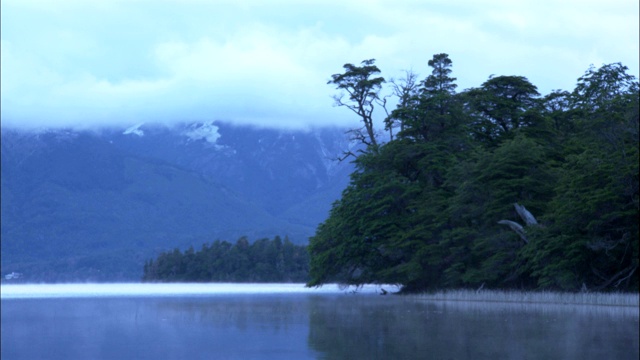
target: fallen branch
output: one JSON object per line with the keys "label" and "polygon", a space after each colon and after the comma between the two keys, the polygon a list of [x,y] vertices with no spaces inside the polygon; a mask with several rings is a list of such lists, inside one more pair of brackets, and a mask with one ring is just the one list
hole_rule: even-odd
{"label": "fallen branch", "polygon": [[[534,216],[523,206],[517,203],[514,203],[515,210],[525,223],[527,226],[538,225],[538,223]],[[509,220],[499,220],[498,224],[506,225],[510,227],[513,231],[517,233],[523,241],[527,244],[529,243],[528,239],[527,239],[525,230],[523,226],[513,221]]]}
{"label": "fallen branch", "polygon": [[[602,290],[602,289],[606,288],[614,282],[614,281],[619,280],[614,286],[617,287],[620,283],[628,278],[634,273],[637,268],[637,265],[635,266],[632,265],[622,270],[614,275],[602,284],[595,288],[596,291]],[[629,274],[623,278],[621,279],[617,279],[619,278],[627,272],[628,270]]]}
{"label": "fallen branch", "polygon": [[617,281],[614,287],[618,287],[621,283],[631,277],[637,268],[637,266],[636,266],[632,268],[628,275],[621,279]]}
{"label": "fallen branch", "polygon": [[518,204],[519,203],[514,203],[514,206],[518,214],[522,219],[525,223],[525,224],[529,226],[532,225],[538,225],[538,223],[534,216],[523,206]]}
{"label": "fallen branch", "polygon": [[527,244],[529,242],[526,236],[524,228],[519,224],[513,221],[507,220],[501,220],[497,222],[499,223],[498,224],[506,225],[510,227],[513,231],[517,233],[523,241]]}

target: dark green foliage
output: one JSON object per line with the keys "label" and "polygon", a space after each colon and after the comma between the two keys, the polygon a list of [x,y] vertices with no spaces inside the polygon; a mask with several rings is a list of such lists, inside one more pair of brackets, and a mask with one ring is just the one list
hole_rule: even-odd
{"label": "dark green foliage", "polygon": [[[540,99],[535,85],[522,76],[493,76],[479,87],[456,95],[451,61],[446,54],[438,54],[428,63],[434,71],[417,87],[414,74],[408,73],[403,85],[393,84],[395,93],[400,97],[399,105],[386,120],[387,128],[400,127],[396,139],[356,158],[357,169],[341,199],[334,204],[330,217],[319,226],[309,245],[311,262],[309,287],[335,281],[355,285],[370,283],[394,283],[403,285],[404,291],[422,291],[436,288],[473,287],[581,290],[638,290],[638,81],[620,64],[606,65],[599,69],[589,68],[572,93],[558,90]],[[536,224],[526,225],[514,206],[515,202],[524,206],[540,221]],[[522,235],[505,224],[525,224]]]}
{"label": "dark green foliage", "polygon": [[630,95],[635,95],[637,100],[638,86],[638,82],[635,77],[626,73],[628,68],[620,63],[605,64],[600,68],[596,69],[592,66],[587,70],[583,76],[578,79],[578,83],[573,93],[574,105],[587,111],[620,110],[615,108],[619,103]]}
{"label": "dark green foliage", "polygon": [[[324,282],[328,279],[339,280],[344,283],[355,284],[371,282],[397,282],[402,278],[403,266],[411,256],[411,247],[394,246],[398,243],[403,244],[401,238],[405,230],[409,228],[415,200],[419,189],[410,185],[411,166],[405,166],[400,159],[388,159],[370,155],[364,155],[357,159],[358,165],[364,171],[352,174],[352,184],[344,191],[342,199],[335,204],[330,219],[319,227],[317,234],[310,242],[311,252],[323,252],[323,257],[314,259],[311,265],[314,273],[324,272],[321,278],[312,278],[312,283]],[[396,154],[386,151],[391,147],[385,146],[385,150],[380,156]],[[386,168],[387,164],[391,167],[387,170],[376,168],[381,166]],[[404,172],[393,169],[394,165],[400,167]],[[321,238],[325,240],[320,242],[313,240]],[[380,172],[384,172],[384,176],[380,176]]]}
{"label": "dark green foliage", "polygon": [[480,88],[468,90],[465,95],[473,121],[472,129],[476,139],[487,146],[493,146],[504,137],[508,137],[518,128],[535,125],[537,117],[529,112],[536,112],[538,89],[523,76],[499,76],[489,78]]}
{"label": "dark green foliage", "polygon": [[154,260],[147,261],[144,266],[143,281],[156,282],[304,282],[308,280],[308,273],[309,261],[306,247],[292,244],[286,236],[284,241],[277,235],[273,240],[265,239],[256,240],[252,245],[245,236],[241,238],[233,245],[225,241],[216,241],[211,244],[204,244],[200,251],[194,251],[193,246],[183,252],[178,249],[162,253]]}
{"label": "dark green foliage", "polygon": [[[597,106],[585,97],[579,103],[595,110],[584,113],[579,120],[581,126],[577,136],[568,142],[566,158],[557,171],[559,176],[555,188],[555,195],[544,218],[549,226],[539,233],[526,255],[541,286],[548,286],[566,289],[574,289],[582,284],[597,289],[637,288],[638,246],[638,95],[636,86],[635,93],[622,92]],[[595,97],[596,101],[602,101],[603,95]],[[615,94],[621,91],[615,88],[610,90]],[[586,93],[592,98],[595,90]],[[619,108],[611,113],[612,106]]]}

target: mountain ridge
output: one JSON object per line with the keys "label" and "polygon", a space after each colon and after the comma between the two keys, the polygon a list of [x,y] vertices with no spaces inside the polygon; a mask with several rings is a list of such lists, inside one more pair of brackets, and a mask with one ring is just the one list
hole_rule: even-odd
{"label": "mountain ridge", "polygon": [[332,163],[326,154],[338,154],[350,145],[343,129],[329,128],[307,131],[264,129],[213,122],[203,123],[185,123],[171,127],[141,124],[127,129],[104,129],[98,132],[61,130],[32,133],[2,128],[2,273],[19,272],[25,274],[24,281],[107,281],[139,279],[144,261],[167,249],[193,247],[219,239],[233,242],[242,235],[254,240],[277,235],[287,236],[295,243],[304,244],[320,222],[326,218],[331,205],[346,187],[353,165],[345,161]]}

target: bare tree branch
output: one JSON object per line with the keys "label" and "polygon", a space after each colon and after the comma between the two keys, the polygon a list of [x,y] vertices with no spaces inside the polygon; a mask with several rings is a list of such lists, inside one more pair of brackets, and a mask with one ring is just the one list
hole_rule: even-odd
{"label": "bare tree branch", "polygon": [[514,206],[518,214],[525,223],[525,224],[529,226],[534,225],[538,225],[538,223],[534,216],[523,206],[518,204],[519,203],[514,203]]}
{"label": "bare tree branch", "polygon": [[513,231],[517,233],[526,244],[529,242],[526,236],[524,228],[519,224],[515,222],[508,220],[502,220],[498,221],[498,224],[506,225],[510,227]]}
{"label": "bare tree branch", "polygon": [[628,275],[621,279],[617,281],[614,287],[618,287],[624,280],[626,280],[631,277],[636,270],[637,268],[637,266],[636,266],[632,268]]}
{"label": "bare tree branch", "polygon": [[606,288],[623,275],[629,271],[629,274],[625,277],[621,279],[617,282],[615,286],[617,287],[620,283],[628,278],[634,273],[637,268],[637,265],[630,265],[630,266],[626,268],[615,274],[606,281],[594,289],[597,290],[601,290],[605,288]]}
{"label": "bare tree branch", "polygon": [[[394,96],[398,97],[398,109],[407,108],[415,97],[418,90],[418,74],[410,70],[405,70],[405,77],[400,79],[399,82],[393,79],[390,82],[392,90]],[[399,124],[400,131],[403,131],[405,125],[402,119],[395,116],[394,112],[389,113],[385,106],[385,110],[387,114],[385,121],[385,127],[390,131]]]}

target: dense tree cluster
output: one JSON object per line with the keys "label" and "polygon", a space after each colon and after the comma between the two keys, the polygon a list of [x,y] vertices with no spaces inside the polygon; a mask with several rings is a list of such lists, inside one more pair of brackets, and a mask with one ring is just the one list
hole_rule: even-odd
{"label": "dense tree cluster", "polygon": [[[357,169],[352,175],[350,184],[333,207],[329,218],[319,226],[309,245],[311,260],[309,287],[335,281],[347,284],[384,283],[402,284],[405,291],[484,286],[495,288],[622,291],[638,290],[638,162],[639,86],[636,78],[626,73],[628,68],[619,63],[588,69],[571,92],[557,90],[544,96],[523,76],[492,76],[479,87],[456,92],[455,78],[451,77],[452,62],[446,54],[437,54],[428,63],[433,73],[419,83],[411,71],[401,82],[391,82],[393,91],[399,98],[397,109],[389,112],[385,124],[392,137],[386,142],[366,139],[367,150],[355,157]],[[345,64],[345,74],[333,76],[332,84],[342,91],[366,95],[368,99],[379,99],[384,79],[368,80],[381,71],[368,59],[361,67]],[[370,114],[356,111],[372,104],[352,95],[350,104],[361,117],[368,131]]]}
{"label": "dense tree cluster", "polygon": [[283,240],[277,235],[273,240],[261,239],[250,244],[246,237],[242,237],[234,244],[224,241],[216,241],[211,244],[204,244],[201,250],[195,252],[192,246],[183,253],[178,249],[160,254],[157,259],[146,262],[144,266],[143,281],[156,282],[304,282],[308,280],[309,260],[306,247],[292,244],[287,237]]}

